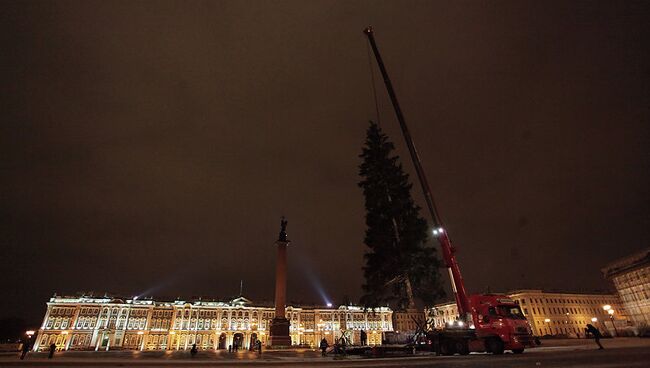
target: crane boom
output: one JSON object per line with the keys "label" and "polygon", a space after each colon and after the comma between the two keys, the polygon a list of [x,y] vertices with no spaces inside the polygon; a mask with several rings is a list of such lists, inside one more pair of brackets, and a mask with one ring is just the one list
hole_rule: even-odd
{"label": "crane boom", "polygon": [[455,255],[455,249],[451,244],[448,233],[444,227],[438,212],[416,149],[407,126],[396,95],[380,54],[375,41],[372,27],[368,26],[363,32],[367,35],[393,106],[419,180],[434,227],[433,233],[437,238],[441,247],[444,261],[449,273],[456,302],[460,318],[466,321],[471,319],[467,314],[471,312],[469,300],[466,292],[463,279]]}

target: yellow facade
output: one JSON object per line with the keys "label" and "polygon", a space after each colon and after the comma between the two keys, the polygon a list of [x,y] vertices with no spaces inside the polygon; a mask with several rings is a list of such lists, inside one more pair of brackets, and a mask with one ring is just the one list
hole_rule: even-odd
{"label": "yellow facade", "polygon": [[420,326],[424,327],[424,313],[420,310],[411,309],[406,311],[397,311],[393,313],[393,327],[396,333],[399,333],[408,335],[412,335],[416,333],[419,325]]}
{"label": "yellow facade", "polygon": [[606,278],[612,280],[617,290],[620,299],[629,314],[630,318],[637,327],[650,326],[650,248],[617,261],[609,265],[602,270]]}
{"label": "yellow facade", "polygon": [[[47,311],[33,348],[36,351],[48,349],[53,342],[59,350],[105,350],[118,349],[141,350],[188,350],[196,343],[198,349],[226,349],[230,346],[246,349],[252,348],[254,342],[259,339],[263,345],[267,345],[269,324],[274,316],[274,308],[265,306],[254,306],[249,299],[241,297],[228,302],[204,301],[162,301],[112,298],[108,297],[62,297],[54,296],[47,304]],[[369,345],[381,345],[383,332],[392,331],[392,311],[385,307],[370,311],[354,306],[342,306],[338,308],[307,308],[287,306],[286,317],[291,322],[290,331],[293,346],[316,347],[323,337],[331,344],[345,332],[352,344],[359,343],[361,330],[367,331]]]}

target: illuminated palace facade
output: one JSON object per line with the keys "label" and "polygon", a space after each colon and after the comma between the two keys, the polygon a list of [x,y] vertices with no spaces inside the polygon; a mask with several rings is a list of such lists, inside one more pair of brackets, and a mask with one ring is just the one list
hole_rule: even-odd
{"label": "illuminated palace facade", "polygon": [[618,260],[602,269],[604,276],[613,282],[618,292],[620,298],[634,324],[639,327],[644,326],[650,326],[650,248],[627,257]]}
{"label": "illuminated palace facade", "polygon": [[[269,324],[274,315],[274,308],[265,306],[254,306],[250,300],[240,297],[229,302],[207,301],[162,301],[85,296],[65,297],[54,295],[47,304],[47,310],[33,347],[34,351],[46,351],[53,342],[59,350],[108,350],[115,349],[138,350],[188,350],[196,343],[198,349],[227,349],[230,345],[249,350],[258,339],[266,346],[269,340]],[[345,333],[352,344],[359,344],[362,329],[366,332],[368,345],[381,345],[383,332],[392,331],[392,311],[386,307],[365,311],[359,306],[341,306],[337,308],[313,308],[286,306],[286,317],[291,322],[290,333],[292,345],[316,347],[323,337],[331,344]]]}
{"label": "illuminated palace facade", "polygon": [[[586,294],[564,293],[551,293],[540,290],[519,290],[506,294],[519,305],[530,324],[534,335],[540,336],[549,335],[565,335],[569,337],[584,337],[584,329],[588,323],[593,324],[602,331],[614,336],[628,330],[630,323],[626,312],[616,294]],[[446,324],[459,318],[456,303],[450,302],[437,305],[424,311],[429,322],[436,328],[442,328]],[[607,312],[613,310],[612,314]]]}

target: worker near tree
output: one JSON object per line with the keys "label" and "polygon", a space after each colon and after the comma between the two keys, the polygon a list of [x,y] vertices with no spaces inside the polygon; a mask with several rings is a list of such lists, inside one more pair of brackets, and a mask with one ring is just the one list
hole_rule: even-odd
{"label": "worker near tree", "polygon": [[322,354],[322,356],[324,356],[326,355],[326,351],[329,346],[329,345],[326,339],[324,338],[323,338],[320,343],[320,347]]}

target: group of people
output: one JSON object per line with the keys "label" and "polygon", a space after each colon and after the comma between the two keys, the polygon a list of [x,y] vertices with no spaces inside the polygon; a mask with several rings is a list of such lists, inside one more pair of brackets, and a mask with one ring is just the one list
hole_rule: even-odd
{"label": "group of people", "polygon": [[[250,350],[251,350],[257,351],[260,355],[262,352],[262,344],[261,340],[258,339],[251,345]],[[240,346],[239,344],[235,344],[233,345],[229,345],[228,348],[229,353],[236,352],[240,351],[239,350]]]}
{"label": "group of people", "polygon": [[[32,347],[32,343],[31,339],[27,339],[29,340],[24,340],[22,344],[20,360],[24,360],[28,353],[31,349]],[[52,359],[56,350],[56,344],[52,342],[49,346],[49,348],[48,359]]]}
{"label": "group of people", "polygon": [[[20,359],[24,360],[28,353],[32,348],[31,339],[23,341],[21,351]],[[260,355],[262,352],[262,342],[258,339],[251,348],[258,352]],[[56,344],[52,343],[49,347],[48,359],[52,359],[56,350]],[[195,342],[190,349],[190,354],[193,359],[198,353],[198,348]],[[235,345],[234,350],[232,344],[229,347],[229,352],[238,351],[238,345]]]}

